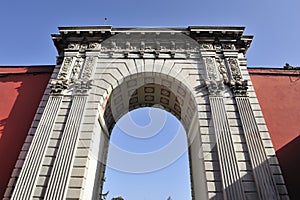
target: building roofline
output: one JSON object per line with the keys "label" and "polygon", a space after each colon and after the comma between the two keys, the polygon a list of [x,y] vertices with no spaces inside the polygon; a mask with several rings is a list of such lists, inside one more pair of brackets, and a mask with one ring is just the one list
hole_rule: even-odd
{"label": "building roofline", "polygon": [[165,32],[172,31],[180,31],[184,32],[193,31],[229,31],[240,32],[245,30],[245,27],[241,26],[197,26],[177,27],[156,27],[152,26],[130,27],[114,27],[110,25],[107,25],[103,26],[64,26],[58,27],[59,32],[60,31],[114,31],[121,32],[126,31],[128,32],[136,30],[134,29],[147,31],[151,32],[152,31],[167,31]]}
{"label": "building roofline", "polygon": [[55,68],[55,65],[32,65],[28,66],[0,66],[0,77],[6,76],[9,75],[14,75],[31,74],[43,74],[48,73],[46,74],[52,73],[54,68]]}
{"label": "building roofline", "polygon": [[292,69],[276,68],[272,68],[256,67],[257,68],[252,67],[248,67],[248,71],[250,75],[265,75],[282,76],[300,76],[300,70],[298,69]]}
{"label": "building roofline", "polygon": [[36,65],[0,65],[0,68],[18,68],[33,67],[53,67],[57,66],[54,64],[44,64],[38,65],[34,64]]}
{"label": "building roofline", "polygon": [[[7,65],[3,65],[5,66],[0,66],[0,76],[16,74],[27,74],[48,73],[52,73],[52,72],[56,65],[13,65],[11,66]],[[300,70],[298,69],[291,69],[277,68],[271,67],[273,68],[263,67],[247,67],[248,71],[250,75],[263,75],[284,76],[300,76]]]}

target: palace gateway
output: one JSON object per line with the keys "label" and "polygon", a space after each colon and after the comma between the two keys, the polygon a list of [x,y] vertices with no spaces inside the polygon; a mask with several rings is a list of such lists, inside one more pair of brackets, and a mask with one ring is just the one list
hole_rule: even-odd
{"label": "palace gateway", "polygon": [[[140,164],[128,169],[117,162],[107,163],[107,154],[111,132],[114,126],[120,118],[130,111],[142,107],[158,107],[171,113],[179,119],[187,134],[192,198],[196,200],[209,199],[223,199],[234,200],[259,199],[264,200],[288,198],[280,192],[286,187],[282,184],[279,166],[271,164],[277,159],[248,73],[245,55],[253,37],[243,35],[244,27],[224,27],[192,26],[185,28],[115,28],[108,26],[89,26],[87,27],[59,27],[59,34],[51,35],[58,51],[57,63],[34,119],[32,127],[29,132],[20,157],[15,167],[13,178],[6,191],[6,198],[17,200],[38,199],[97,199],[101,196],[106,166],[125,171],[146,172],[164,167],[174,161],[179,155],[159,156],[167,154],[159,151],[147,156],[131,155],[119,149],[118,155],[128,160],[141,159]],[[170,151],[166,148],[160,151]]]}

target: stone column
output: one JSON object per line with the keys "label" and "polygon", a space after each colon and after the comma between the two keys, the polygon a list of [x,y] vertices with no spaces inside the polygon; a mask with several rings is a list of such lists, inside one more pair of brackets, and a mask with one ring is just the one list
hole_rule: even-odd
{"label": "stone column", "polygon": [[224,101],[222,96],[224,89],[223,81],[215,80],[219,78],[218,77],[215,63],[215,59],[211,58],[206,58],[205,61],[207,69],[208,75],[209,80],[206,82],[209,94],[209,99],[216,140],[220,167],[222,179],[223,193],[224,199],[232,199],[241,200],[245,199],[245,195],[243,189],[240,176],[232,139],[228,119],[226,113]]}
{"label": "stone column", "polygon": [[235,98],[239,114],[249,153],[255,181],[260,199],[267,200],[280,199],[279,194],[276,188],[276,185],[273,179],[268,160],[262,141],[260,134],[250,102],[247,96],[247,81],[243,80],[240,71],[238,62],[236,58],[228,58],[227,62],[231,77],[230,86]]}
{"label": "stone column", "polygon": [[72,72],[70,76],[70,82],[73,83],[72,97],[72,102],[71,106],[62,136],[58,151],[56,157],[53,167],[44,199],[52,200],[53,199],[61,199],[65,198],[67,187],[69,177],[72,165],[73,158],[75,153],[75,149],[79,134],[84,111],[87,100],[88,91],[91,89],[91,82],[90,77],[92,73],[94,66],[94,57],[89,57],[85,59],[84,68],[82,62],[78,62],[73,68]]}
{"label": "stone column", "polygon": [[28,153],[24,163],[12,195],[11,199],[16,200],[24,199],[22,200],[30,199],[36,183],[41,166],[42,161],[44,156],[49,139],[60,105],[62,101],[62,96],[50,96],[39,124],[36,131]]}
{"label": "stone column", "polygon": [[11,199],[19,200],[20,199],[30,199],[33,193],[38,177],[46,151],[56,118],[63,98],[62,91],[67,88],[67,81],[66,77],[69,69],[72,65],[72,58],[67,56],[64,60],[62,67],[59,74],[57,78],[51,82],[51,94],[46,105],[42,116],[36,131],[32,142],[21,171],[12,195]]}
{"label": "stone column", "polygon": [[73,98],[71,107],[62,137],[56,158],[54,164],[44,199],[50,199],[48,200],[57,199],[63,199],[64,197],[68,179],[71,167],[72,160],[74,153],[76,142],[77,140],[84,109],[87,97],[85,96],[75,96]]}

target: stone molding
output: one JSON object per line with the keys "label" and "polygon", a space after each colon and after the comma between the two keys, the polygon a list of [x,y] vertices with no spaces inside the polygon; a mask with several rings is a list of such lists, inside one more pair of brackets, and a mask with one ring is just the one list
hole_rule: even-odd
{"label": "stone molding", "polygon": [[[204,26],[200,27],[196,26],[191,26],[187,28],[113,28],[110,26],[90,26],[88,27],[60,27],[59,29],[60,33],[51,35],[60,55],[63,56],[63,52],[85,52],[96,52],[100,50],[101,54],[98,57],[125,58],[182,58],[184,57],[189,58],[198,57],[197,52],[202,51],[218,51],[241,52],[245,53],[249,47],[252,40],[252,36],[243,36],[244,27],[216,27]],[[193,38],[197,45],[192,44],[189,38]],[[118,36],[119,40],[114,40],[114,36]],[[104,43],[109,39],[108,45]],[[134,41],[141,41],[137,43]]]}

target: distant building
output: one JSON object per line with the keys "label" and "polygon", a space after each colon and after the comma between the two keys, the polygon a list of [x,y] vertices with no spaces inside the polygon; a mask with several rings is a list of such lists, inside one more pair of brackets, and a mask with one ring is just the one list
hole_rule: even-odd
{"label": "distant building", "polygon": [[[80,126],[85,126],[80,117],[86,112],[83,108],[89,100],[83,99],[90,96],[89,90],[94,90],[89,79],[93,73],[92,65],[101,66],[101,59],[113,59],[116,72],[122,66],[115,61],[136,60],[135,65],[142,65],[142,61],[148,59],[183,63],[184,60],[201,59],[199,66],[205,68],[207,74],[198,84],[210,84],[206,80],[219,84],[200,88],[198,92],[206,92],[208,100],[223,98],[218,96],[220,91],[229,94],[225,107],[224,116],[231,115],[226,123],[222,121],[223,117],[215,118],[223,125],[218,128],[218,124],[214,124],[215,132],[224,126],[228,126],[228,131],[224,137],[232,146],[225,142],[217,142],[217,152],[232,152],[232,158],[238,157],[236,165],[224,160],[205,161],[208,168],[211,164],[212,179],[202,183],[194,178],[211,175],[203,168],[203,175],[195,171],[196,167],[192,166],[194,186],[204,188],[198,190],[194,188],[193,198],[199,199],[199,191],[207,191],[207,198],[221,197],[235,197],[229,191],[236,191],[243,198],[256,199],[268,194],[268,191],[261,191],[260,185],[253,176],[263,167],[271,172],[259,172],[269,180],[274,181],[274,191],[270,193],[283,199],[300,199],[298,185],[300,162],[299,156],[300,148],[300,103],[300,72],[298,68],[249,68],[247,72],[244,56],[252,38],[248,36],[243,36],[243,27],[189,27],[185,29],[122,29],[106,27],[60,27],[60,34],[52,35],[59,54],[57,65],[37,66],[0,66],[0,197],[18,199],[16,188],[23,188],[19,181],[32,182],[24,187],[30,197],[57,199],[60,194],[50,191],[48,187],[57,192],[60,187],[56,182],[59,177],[69,180],[68,185],[63,197],[97,196],[101,187],[93,191],[93,183],[84,183],[72,173],[81,173],[80,170],[74,170],[72,162],[77,162],[78,168],[86,166],[75,156],[68,161],[65,155],[71,155],[77,147],[77,133],[81,133]],[[187,95],[187,88],[181,92],[177,82],[178,92],[173,94],[171,90],[162,91],[161,95],[169,95],[169,98],[161,99],[167,110],[179,118],[186,108],[180,107],[178,95]],[[157,82],[149,82],[151,87],[147,88],[143,85],[136,89],[137,92],[149,93],[142,102],[132,94],[130,101],[130,109],[142,106],[151,106],[151,92],[158,89]],[[108,108],[112,100],[108,94],[109,99],[101,99],[104,119],[108,133],[116,122],[109,119]],[[254,167],[252,159],[256,159],[256,155],[251,155],[250,151],[266,154],[267,165]],[[242,176],[238,179],[226,186],[226,176],[231,177],[231,170],[225,171],[229,164],[238,169],[233,176]],[[248,138],[242,135],[248,131],[247,127],[258,130],[257,138]],[[236,105],[240,97],[244,101],[251,92],[250,107]],[[26,179],[26,174],[36,173],[34,180]],[[35,169],[25,166],[37,162],[41,163]],[[69,170],[67,175],[60,172],[60,165]],[[75,184],[86,184],[89,194],[83,189],[78,190],[81,186]],[[231,141],[231,130],[236,130],[237,137]],[[185,63],[189,71],[197,64]],[[159,79],[160,83],[172,80],[166,77]],[[159,77],[152,61],[151,70]],[[182,119],[182,123],[188,128],[190,122]],[[73,123],[68,124],[68,116],[73,116]],[[144,81],[151,76],[145,71]],[[215,163],[223,171],[213,169]],[[125,76],[121,68],[118,76]],[[254,116],[252,124],[247,124],[252,116]],[[131,84],[130,80],[125,77],[124,82]],[[260,152],[257,142],[263,144]],[[28,149],[34,145],[39,147],[33,150]],[[182,44],[183,37],[178,34],[183,34],[186,41]],[[220,113],[223,107],[217,103]],[[200,51],[203,58],[196,57]],[[93,57],[97,57],[99,62],[94,62]],[[248,119],[243,122],[243,113]],[[40,120],[47,120],[42,126]],[[103,166],[96,166],[103,172]],[[248,111],[246,112],[238,110],[242,108]],[[115,79],[107,77],[110,82]],[[38,136],[37,131],[44,133]],[[64,137],[62,133],[71,135]],[[68,87],[74,88],[69,92]],[[68,148],[75,149],[69,152]],[[190,42],[194,40],[196,45]],[[100,51],[105,53],[98,55]],[[49,96],[53,102],[49,102]],[[206,110],[206,114],[212,111]]]}

